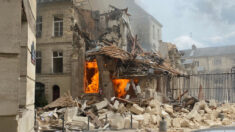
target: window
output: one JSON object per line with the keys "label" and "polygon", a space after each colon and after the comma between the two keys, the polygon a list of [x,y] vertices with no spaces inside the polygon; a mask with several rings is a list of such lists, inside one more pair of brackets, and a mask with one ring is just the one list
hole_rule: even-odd
{"label": "window", "polygon": [[235,67],[232,67],[231,72],[234,73],[235,73]]}
{"label": "window", "polygon": [[213,63],[214,65],[218,65],[222,64],[222,62],[220,58],[215,58]]}
{"label": "window", "polygon": [[36,37],[41,37],[42,33],[42,16],[40,16],[37,18],[36,29]]}
{"label": "window", "polygon": [[41,57],[41,53],[42,52],[38,51],[36,53],[36,73],[41,73],[41,64],[42,60]]}
{"label": "window", "polygon": [[63,18],[58,16],[55,16],[54,19],[54,35],[55,37],[59,37],[63,35]]}
{"label": "window", "polygon": [[56,73],[62,73],[63,71],[63,53],[59,51],[54,51],[53,54],[53,72]]}

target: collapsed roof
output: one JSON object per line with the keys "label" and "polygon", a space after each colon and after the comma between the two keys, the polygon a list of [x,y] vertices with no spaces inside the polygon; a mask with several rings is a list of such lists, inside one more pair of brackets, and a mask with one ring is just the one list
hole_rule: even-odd
{"label": "collapsed roof", "polygon": [[80,29],[79,31],[81,35],[85,40],[86,44],[86,57],[88,58],[92,56],[100,55],[111,58],[109,59],[118,61],[116,66],[117,66],[118,75],[129,76],[143,76],[154,75],[167,74],[178,75],[181,73],[171,67],[172,66],[162,59],[158,53],[150,52],[144,52],[144,51],[138,41],[138,36],[133,34],[131,28],[129,18],[130,14],[128,14],[128,9],[119,9],[113,6],[109,6],[114,9],[107,13],[99,15],[104,19],[102,25],[106,25],[105,31],[99,31],[103,33],[98,37],[98,40],[93,40],[89,38],[89,35],[85,36],[81,34],[88,34],[90,33],[82,33]]}

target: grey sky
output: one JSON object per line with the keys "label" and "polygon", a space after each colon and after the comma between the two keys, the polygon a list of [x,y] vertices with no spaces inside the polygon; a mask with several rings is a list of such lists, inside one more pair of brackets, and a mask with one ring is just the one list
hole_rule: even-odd
{"label": "grey sky", "polygon": [[176,43],[178,48],[183,49],[191,48],[191,44],[195,44],[199,47],[217,46],[228,45],[235,45],[235,0],[137,0],[140,4],[145,9],[159,21],[163,24],[163,41]]}

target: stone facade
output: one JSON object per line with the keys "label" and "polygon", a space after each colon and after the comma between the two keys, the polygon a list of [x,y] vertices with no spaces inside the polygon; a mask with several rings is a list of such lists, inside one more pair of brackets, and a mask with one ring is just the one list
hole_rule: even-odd
{"label": "stone facade", "polygon": [[0,52],[0,71],[1,73],[0,78],[1,82],[0,91],[1,89],[0,98],[1,98],[0,105],[0,131],[18,132],[29,132],[33,131],[34,123],[34,102],[35,80],[35,55],[36,41],[35,34],[36,12],[36,0],[9,1],[1,0],[0,11],[1,18],[0,27],[0,43],[1,47]]}
{"label": "stone facade", "polygon": [[[71,19],[73,14],[72,5],[71,1],[69,1],[63,0],[65,1],[48,2],[42,3],[38,2],[38,17],[42,17],[42,30],[41,37],[37,37],[37,51],[42,53],[41,54],[41,72],[37,74],[36,82],[44,84],[45,88],[45,93],[47,101],[50,102],[53,100],[53,86],[58,86],[59,88],[59,95],[63,95],[64,93],[68,93],[69,90],[70,92],[71,84],[71,60],[73,49],[73,33],[71,30],[72,23]],[[54,51],[58,51],[62,52],[63,56],[63,68],[62,73],[54,73],[53,68],[53,53]],[[59,37],[55,37],[53,34],[54,30],[53,31],[54,25],[54,16],[61,16],[63,20],[63,35]]]}
{"label": "stone facade", "polygon": [[206,73],[226,73],[231,72],[232,68],[235,67],[235,54],[234,49],[235,51],[235,46],[225,46],[221,47],[203,48],[196,48],[194,45],[193,48],[189,50],[185,50],[181,51],[182,56],[181,60],[184,65],[185,69],[187,70],[189,74]]}

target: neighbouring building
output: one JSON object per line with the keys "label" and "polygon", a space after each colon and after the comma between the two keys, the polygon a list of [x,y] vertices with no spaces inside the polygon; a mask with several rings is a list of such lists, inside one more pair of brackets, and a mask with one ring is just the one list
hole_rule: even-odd
{"label": "neighbouring building", "polygon": [[37,61],[36,72],[36,82],[37,80],[36,88],[38,95],[37,99],[45,93],[45,96],[48,102],[51,102],[70,90],[71,86],[71,59],[73,51],[73,31],[71,31],[71,27],[73,23],[72,24],[71,18],[73,18],[72,1],[70,0],[54,0],[50,1],[42,0],[38,0],[38,7],[37,12],[38,10],[37,21],[37,48],[36,57]]}
{"label": "neighbouring building", "polygon": [[[128,8],[128,12],[130,12],[131,18],[130,20],[132,33],[133,35],[137,34],[137,39],[141,41],[139,42],[145,51],[159,51],[159,44],[161,40],[161,31],[162,25],[137,4],[134,0],[107,1],[103,0],[78,1],[64,0],[38,0],[37,32],[37,54],[36,52],[37,65],[36,70],[37,74],[36,81],[37,81],[36,88],[36,96],[41,97],[45,92],[45,96],[48,102],[51,102],[69,91],[81,94],[85,92],[83,90],[77,91],[77,87],[83,87],[83,79],[81,76],[75,75],[78,71],[82,72],[82,65],[81,61],[76,60],[77,56],[82,56],[86,54],[79,51],[80,54],[74,54],[76,48],[74,43],[74,35],[71,29],[73,25],[74,19],[78,22],[83,31],[90,32],[89,36],[95,40],[100,40],[97,38],[107,31],[104,29],[114,23],[105,23],[105,14],[114,8],[109,5],[113,5],[116,7],[121,9]],[[74,12],[80,12],[80,13],[82,19],[74,17]],[[77,7],[74,11],[73,4]]]}
{"label": "neighbouring building", "polygon": [[35,67],[36,59],[35,61],[36,39],[36,29],[35,31],[36,23],[36,0],[18,0],[14,1],[6,0],[0,0],[0,14],[1,18],[0,25],[0,66],[0,83],[1,81],[0,90],[0,131],[5,132],[30,132],[34,131],[34,104],[35,82]]}
{"label": "neighbouring building", "polygon": [[189,76],[190,77],[184,79],[185,82],[180,81],[184,86],[184,90],[189,90],[189,93],[193,96],[199,96],[200,87],[201,89],[201,95],[206,99],[214,99],[220,102],[228,101],[233,103],[235,100],[234,96],[235,86],[235,70],[234,72],[235,66],[235,45],[227,46],[216,47],[198,48],[193,44],[192,49],[184,50],[180,51],[182,56],[181,61],[185,68]]}
{"label": "neighbouring building", "polygon": [[182,56],[181,58],[181,62],[183,63],[185,68],[188,72],[189,74],[206,73],[204,74],[213,73],[227,73],[232,71],[232,67],[233,69],[235,66],[235,46],[228,46],[214,47],[202,48],[198,48],[194,45],[193,44],[192,49],[184,50],[180,51]]}

